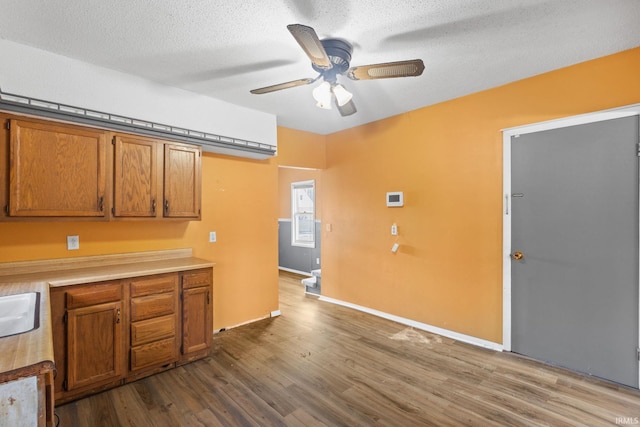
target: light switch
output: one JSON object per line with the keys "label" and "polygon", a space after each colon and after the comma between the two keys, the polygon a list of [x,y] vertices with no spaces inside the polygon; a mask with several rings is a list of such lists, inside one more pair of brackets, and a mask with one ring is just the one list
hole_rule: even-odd
{"label": "light switch", "polygon": [[217,236],[215,231],[213,231],[209,233],[209,242],[216,242],[217,240]]}
{"label": "light switch", "polygon": [[391,250],[394,254],[395,253],[397,252],[399,248],[399,245],[400,244],[396,243],[392,246]]}

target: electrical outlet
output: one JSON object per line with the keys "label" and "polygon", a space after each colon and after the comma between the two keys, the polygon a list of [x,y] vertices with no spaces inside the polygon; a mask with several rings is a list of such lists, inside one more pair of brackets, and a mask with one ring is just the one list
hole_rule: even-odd
{"label": "electrical outlet", "polygon": [[391,227],[391,235],[398,235],[398,228],[396,224],[394,223]]}
{"label": "electrical outlet", "polygon": [[217,240],[217,236],[215,231],[213,231],[209,233],[209,242],[216,242]]}
{"label": "electrical outlet", "polygon": [[73,235],[71,236],[67,236],[67,250],[79,250],[79,236],[77,235]]}

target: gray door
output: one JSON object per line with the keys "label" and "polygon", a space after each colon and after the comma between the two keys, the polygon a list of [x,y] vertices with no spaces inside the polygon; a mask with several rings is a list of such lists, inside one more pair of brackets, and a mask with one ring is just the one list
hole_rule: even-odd
{"label": "gray door", "polygon": [[512,259],[512,350],[534,358],[638,388],[638,272],[638,132],[638,116],[624,118],[540,132],[513,137],[511,142],[512,158],[512,253],[521,252],[524,256],[521,260]]}

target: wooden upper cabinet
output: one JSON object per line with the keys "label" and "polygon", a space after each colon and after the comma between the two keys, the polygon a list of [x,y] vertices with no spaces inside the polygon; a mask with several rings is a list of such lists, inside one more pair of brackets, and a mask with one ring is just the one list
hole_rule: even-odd
{"label": "wooden upper cabinet", "polygon": [[200,147],[187,145],[166,143],[164,149],[164,218],[186,218],[199,219],[201,215],[201,151]]}
{"label": "wooden upper cabinet", "polygon": [[201,181],[201,150],[198,146],[160,141],[149,138],[124,135],[117,135],[113,137],[114,151],[114,179],[113,216],[117,218],[169,218],[200,219]]}
{"label": "wooden upper cabinet", "polygon": [[201,148],[195,145],[162,140],[144,136],[115,133],[110,131],[0,113],[3,125],[0,129],[0,221],[26,221],[45,218],[63,220],[201,220]]}
{"label": "wooden upper cabinet", "polygon": [[106,209],[105,188],[107,172],[106,140],[104,131],[62,124],[10,119],[9,173],[8,215],[20,217],[104,217]]}
{"label": "wooden upper cabinet", "polygon": [[156,217],[161,203],[158,199],[158,174],[161,170],[161,159],[157,156],[162,154],[158,147],[158,143],[152,140],[118,135],[114,137],[114,184],[113,215],[117,217]]}

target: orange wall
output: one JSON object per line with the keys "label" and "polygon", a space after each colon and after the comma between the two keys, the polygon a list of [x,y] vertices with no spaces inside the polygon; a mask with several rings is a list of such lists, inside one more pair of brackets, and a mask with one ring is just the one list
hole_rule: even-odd
{"label": "orange wall", "polygon": [[[0,223],[0,262],[192,247],[196,256],[217,262],[214,272],[214,328],[229,327],[268,315],[278,308],[277,219],[282,209],[279,203],[279,165],[322,169],[322,222],[332,224],[331,233],[322,228],[323,294],[328,296],[496,342],[501,342],[501,188],[502,166],[501,128],[524,124],[640,102],[640,49],[635,49],[328,136],[323,136],[282,128],[278,129],[279,157],[265,162],[207,154],[203,155],[203,221],[175,223],[171,222],[99,223],[88,222]],[[405,208],[389,209],[383,204],[386,191],[405,191]],[[399,225],[401,250],[394,256],[389,250],[395,240],[388,231],[393,221]],[[79,234],[81,250],[67,252],[65,235]],[[218,243],[208,243],[208,231],[218,232]]]}
{"label": "orange wall", "polygon": [[278,127],[278,152],[277,161],[279,165],[286,166],[301,167],[315,169],[324,169],[326,166],[326,137],[324,136],[292,129]]}
{"label": "orange wall", "polygon": [[[108,223],[86,222],[0,223],[0,262],[57,258],[191,247],[195,256],[215,262],[214,275],[214,329],[228,327],[266,316],[278,308],[277,233],[278,197],[278,168],[275,160],[258,161],[203,153],[203,165],[202,221],[189,222],[117,222]],[[66,235],[80,236],[80,251],[66,251]],[[217,243],[208,243],[208,231],[217,231]]]}
{"label": "orange wall", "polygon": [[[327,169],[323,171],[323,224],[331,224],[332,232],[322,227],[323,295],[495,342],[502,342],[502,138],[501,129],[640,102],[640,47],[625,52],[591,61],[327,136],[326,141]],[[386,208],[385,195],[386,191],[404,191],[406,205],[402,208]],[[398,224],[400,251],[394,255],[390,250],[397,237],[389,235],[392,223]]]}

